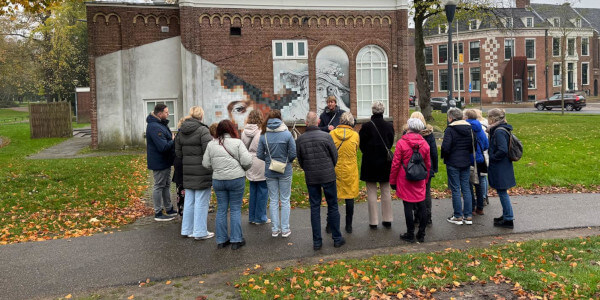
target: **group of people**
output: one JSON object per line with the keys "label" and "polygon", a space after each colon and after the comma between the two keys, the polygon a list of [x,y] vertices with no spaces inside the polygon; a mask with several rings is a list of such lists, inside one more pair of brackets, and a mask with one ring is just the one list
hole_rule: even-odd
{"label": "group of people", "polygon": [[[201,107],[195,106],[190,109],[190,113],[179,122],[177,135],[173,136],[168,125],[168,107],[159,103],[148,117],[147,138],[148,167],[154,174],[153,197],[156,221],[170,221],[177,213],[170,201],[170,181],[171,165],[176,166],[173,179],[185,192],[181,231],[182,236],[203,240],[215,237],[219,249],[230,245],[234,251],[245,245],[241,223],[241,210],[246,181],[249,180],[249,222],[253,224],[270,224],[272,237],[289,237],[292,233],[289,220],[292,177],[292,163],[296,158],[304,173],[310,202],[313,248],[318,251],[322,246],[320,207],[323,193],[327,203],[327,221],[325,231],[332,236],[334,247],[342,247],[345,243],[340,227],[339,199],[345,199],[346,209],[344,230],[351,234],[355,199],[359,194],[359,179],[366,182],[369,222],[370,229],[377,229],[381,218],[381,226],[391,228],[393,218],[390,189],[396,190],[396,196],[403,200],[407,231],[400,238],[409,242],[424,241],[426,225],[431,223],[431,181],[438,169],[437,148],[431,125],[427,125],[422,114],[418,112],[413,113],[405,126],[403,134],[392,151],[395,135],[393,125],[384,119],[385,105],[381,102],[373,102],[371,121],[363,124],[359,132],[354,131],[355,120],[352,114],[339,109],[336,97],[329,97],[325,111],[319,116],[311,110],[306,117],[306,132],[295,140],[283,121],[279,110],[272,110],[265,116],[257,109],[249,114],[241,136],[232,120],[224,120],[210,126],[203,123],[204,113]],[[489,174],[489,184],[498,190],[503,208],[503,217],[495,219],[495,225],[512,228],[512,211],[507,191],[515,182],[510,161],[507,157],[508,133],[500,128],[513,129],[506,123],[503,111],[496,109],[488,113],[489,126],[487,132],[491,138],[489,144],[485,127],[476,111],[467,110],[463,121],[463,112],[452,108],[448,113],[448,127],[445,132],[441,155],[448,168],[448,184],[452,192],[454,214],[447,221],[457,224],[472,224],[472,212],[483,214],[483,198],[487,193],[485,173]],[[207,218],[212,189],[215,193],[217,201],[215,233],[207,230]],[[474,186],[469,186],[469,174],[471,166],[478,166],[479,183]],[[359,173],[357,158],[359,148],[362,153],[362,166]],[[472,209],[473,187],[477,196],[477,207]],[[421,168],[421,175],[414,176],[416,168]],[[419,230],[415,236],[415,223],[419,223]],[[378,210],[378,190],[381,204]],[[270,218],[266,217],[268,203]],[[486,158],[489,151],[489,168]]]}

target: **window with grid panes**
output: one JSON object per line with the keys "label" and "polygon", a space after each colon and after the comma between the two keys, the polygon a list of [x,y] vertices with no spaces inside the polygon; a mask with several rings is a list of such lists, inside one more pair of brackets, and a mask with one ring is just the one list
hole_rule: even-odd
{"label": "window with grid panes", "polygon": [[356,65],[357,99],[357,113],[358,117],[368,117],[372,114],[371,107],[373,102],[380,101],[385,105],[385,116],[389,116],[388,73],[388,61],[386,53],[380,47],[373,45],[369,45],[362,48],[358,53]]}
{"label": "window with grid panes", "polygon": [[535,59],[535,40],[533,39],[526,39],[525,42],[525,47],[526,57],[529,59]]}
{"label": "window with grid panes", "polygon": [[176,116],[176,100],[174,99],[148,99],[150,100],[145,100],[146,104],[146,116],[154,111],[154,107],[158,104],[164,104],[167,106],[169,113],[168,119],[169,121],[169,125],[172,130],[176,129],[177,121],[179,120]]}

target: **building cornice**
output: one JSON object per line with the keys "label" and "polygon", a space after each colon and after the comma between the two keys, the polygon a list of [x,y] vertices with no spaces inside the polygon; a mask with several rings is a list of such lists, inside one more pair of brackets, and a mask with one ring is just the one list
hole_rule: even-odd
{"label": "building cornice", "polygon": [[[500,38],[531,37],[537,37],[544,36],[547,29],[548,31],[548,36],[558,36],[557,32],[558,28],[530,28],[514,29],[514,31],[507,31],[489,28],[481,30],[459,32],[458,41],[465,40],[469,40],[484,39],[489,37]],[[424,37],[425,44],[447,43],[448,39],[447,34],[438,34]],[[593,30],[590,28],[578,28],[570,33],[576,36],[587,37],[593,37]],[[454,33],[452,38],[456,38],[456,34]]]}
{"label": "building cornice", "polygon": [[371,11],[375,10],[382,11],[409,9],[408,0],[373,0],[369,1],[359,0],[347,0],[343,1],[337,0],[300,0],[296,1],[286,0],[256,0],[252,1],[242,0],[179,0],[179,6],[182,7],[224,8],[261,9],[294,10],[310,10],[333,11],[348,10]]}

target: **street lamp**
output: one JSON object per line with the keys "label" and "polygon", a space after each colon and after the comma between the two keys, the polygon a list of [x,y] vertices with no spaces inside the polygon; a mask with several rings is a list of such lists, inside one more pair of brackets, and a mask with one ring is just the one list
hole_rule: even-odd
{"label": "street lamp", "polygon": [[447,59],[448,63],[448,86],[447,107],[455,107],[454,101],[451,102],[452,96],[452,91],[453,87],[452,82],[453,75],[452,70],[453,48],[452,41],[452,24],[454,17],[456,8],[457,0],[441,0],[441,2],[444,7],[446,13],[446,17],[448,22],[448,52],[447,50],[448,55]]}

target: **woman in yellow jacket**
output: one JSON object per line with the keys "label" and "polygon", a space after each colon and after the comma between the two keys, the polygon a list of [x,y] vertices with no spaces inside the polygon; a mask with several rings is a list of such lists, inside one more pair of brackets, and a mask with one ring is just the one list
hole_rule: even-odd
{"label": "woman in yellow jacket", "polygon": [[357,157],[357,153],[359,146],[359,134],[351,128],[354,126],[354,118],[350,112],[344,112],[340,118],[340,125],[330,133],[338,151],[338,160],[335,169],[336,177],[337,195],[338,199],[345,199],[346,205],[346,222],[345,229],[347,233],[352,233],[352,223],[354,208],[354,199],[359,195],[359,178]]}

